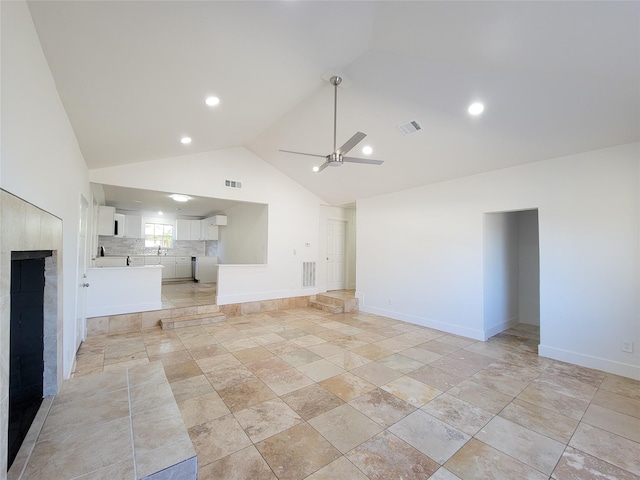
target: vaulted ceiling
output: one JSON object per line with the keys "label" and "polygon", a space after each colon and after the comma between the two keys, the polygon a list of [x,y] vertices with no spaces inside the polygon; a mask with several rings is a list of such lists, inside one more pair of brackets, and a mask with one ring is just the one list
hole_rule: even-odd
{"label": "vaulted ceiling", "polygon": [[[28,6],[63,103],[89,168],[130,163],[238,146],[245,147],[328,202],[334,204],[491,170],[640,140],[640,2],[406,2],[396,1],[320,2],[288,0],[248,2],[190,1],[31,1]],[[328,155],[333,143],[333,91],[326,79],[337,72],[346,79],[339,90],[337,139],[340,145],[358,130],[369,135],[357,148],[369,144],[373,149],[372,157],[386,161],[382,166],[345,164],[313,175],[311,168],[323,159],[280,153],[279,148]],[[402,136],[396,125],[416,119],[423,128],[412,135]],[[485,112],[473,118],[465,111],[472,101],[484,102]],[[221,98],[218,107],[208,107],[203,100],[211,94]],[[191,145],[180,144],[181,136],[192,137]]]}

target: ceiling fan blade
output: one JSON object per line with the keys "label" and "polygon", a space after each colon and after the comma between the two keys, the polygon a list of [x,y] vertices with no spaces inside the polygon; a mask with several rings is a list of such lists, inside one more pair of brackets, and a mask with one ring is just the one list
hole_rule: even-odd
{"label": "ceiling fan blade", "polygon": [[383,163],[383,161],[379,160],[369,159],[350,157],[343,157],[343,162],[354,163],[366,164],[379,165]]}
{"label": "ceiling fan blade", "polygon": [[337,153],[344,155],[347,153],[361,141],[367,136],[363,132],[358,132],[352,136],[346,143],[336,150],[336,154]]}
{"label": "ceiling fan blade", "polygon": [[322,155],[313,154],[301,152],[284,150],[278,150],[281,152],[290,153],[294,154],[310,156],[322,158],[326,158],[326,156]]}
{"label": "ceiling fan blade", "polygon": [[326,162],[320,166],[316,172],[313,173],[318,173],[325,169],[325,168],[330,164]]}

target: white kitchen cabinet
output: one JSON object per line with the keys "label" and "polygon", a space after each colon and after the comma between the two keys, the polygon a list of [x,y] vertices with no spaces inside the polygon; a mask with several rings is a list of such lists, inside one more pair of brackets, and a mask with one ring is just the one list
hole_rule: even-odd
{"label": "white kitchen cabinet", "polygon": [[214,225],[219,226],[223,226],[227,225],[227,216],[225,215],[215,215],[209,218],[213,226]]}
{"label": "white kitchen cabinet", "polygon": [[116,213],[114,216],[115,224],[116,222],[115,231],[115,236],[118,237],[124,237],[125,235],[125,215]]}
{"label": "white kitchen cabinet", "polygon": [[140,215],[125,215],[124,230],[124,236],[130,238],[143,238],[142,231],[142,219]]}
{"label": "white kitchen cabinet", "polygon": [[175,256],[160,256],[160,263],[163,267],[162,279],[171,279],[176,278],[175,260]]}
{"label": "white kitchen cabinet", "polygon": [[190,220],[190,232],[191,240],[202,240],[201,229],[201,221],[199,220]]}
{"label": "white kitchen cabinet", "polygon": [[130,261],[129,266],[134,266],[136,267],[143,266],[147,263],[145,262],[146,258],[145,256],[130,256]]}
{"label": "white kitchen cabinet", "polygon": [[161,257],[159,256],[145,256],[144,259],[145,265],[160,265],[161,263]]}
{"label": "white kitchen cabinet", "polygon": [[192,278],[192,261],[190,256],[175,256],[175,278]]}
{"label": "white kitchen cabinet", "polygon": [[211,217],[201,221],[202,225],[203,239],[206,240],[218,240],[219,234],[217,225],[215,225]]}
{"label": "white kitchen cabinet", "polygon": [[176,219],[176,240],[201,240],[201,220]]}
{"label": "white kitchen cabinet", "polygon": [[98,213],[98,235],[105,236],[114,236],[115,218],[115,208],[107,206],[99,206]]}
{"label": "white kitchen cabinet", "polygon": [[210,225],[207,226],[206,235],[206,240],[218,240],[219,236],[219,230],[218,226]]}
{"label": "white kitchen cabinet", "polygon": [[191,240],[190,220],[182,219],[176,219],[176,240]]}
{"label": "white kitchen cabinet", "polygon": [[202,233],[205,240],[219,240],[219,226],[227,225],[227,215],[214,215],[202,221]]}

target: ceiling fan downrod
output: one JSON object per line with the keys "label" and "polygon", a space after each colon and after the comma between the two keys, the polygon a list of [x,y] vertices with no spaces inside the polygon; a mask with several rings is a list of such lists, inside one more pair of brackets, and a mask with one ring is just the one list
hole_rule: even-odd
{"label": "ceiling fan downrod", "polygon": [[338,76],[333,76],[330,78],[330,82],[334,87],[334,120],[333,151],[335,152],[337,148],[337,96],[338,86],[342,82],[342,78]]}

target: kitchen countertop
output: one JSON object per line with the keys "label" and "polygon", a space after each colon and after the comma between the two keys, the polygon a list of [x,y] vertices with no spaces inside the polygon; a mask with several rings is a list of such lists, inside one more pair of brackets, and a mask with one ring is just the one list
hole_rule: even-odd
{"label": "kitchen countertop", "polygon": [[164,268],[164,266],[162,265],[143,265],[139,266],[101,266],[89,267],[88,270],[101,269],[118,269],[129,270],[133,269],[150,268]]}

